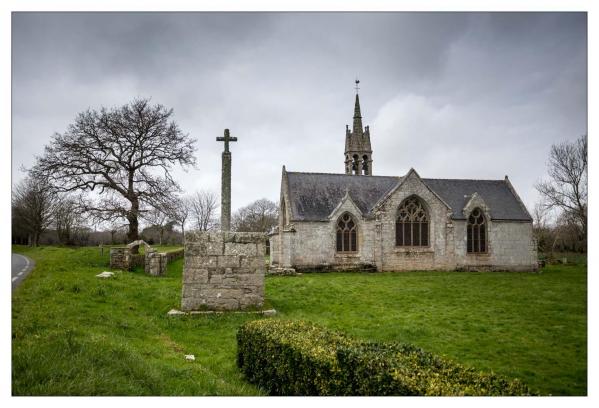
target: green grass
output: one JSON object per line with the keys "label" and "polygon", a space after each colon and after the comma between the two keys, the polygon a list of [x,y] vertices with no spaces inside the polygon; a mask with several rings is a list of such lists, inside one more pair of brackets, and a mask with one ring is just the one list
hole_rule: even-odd
{"label": "green grass", "polygon": [[[150,277],[139,271],[118,273],[114,279],[100,280],[93,275],[108,269],[108,250],[101,257],[98,248],[77,249],[49,247],[34,249],[14,246],[12,250],[29,256],[36,261],[36,268],[13,294],[12,369],[14,395],[260,395],[260,390],[244,381],[235,365],[235,332],[242,323],[257,318],[251,315],[200,316],[169,318],[165,312],[180,305],[182,259],[169,265],[166,277]],[[409,342],[467,365],[520,379],[543,394],[564,395],[586,395],[587,274],[585,265],[549,265],[541,274],[444,272],[306,274],[295,277],[266,277],[267,305],[278,310],[277,318],[308,320],[365,339]],[[184,361],[184,354],[195,354],[195,362]]]}

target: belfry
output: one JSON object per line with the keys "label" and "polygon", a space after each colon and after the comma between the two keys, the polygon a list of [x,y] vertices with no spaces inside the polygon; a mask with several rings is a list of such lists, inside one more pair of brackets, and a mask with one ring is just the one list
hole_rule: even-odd
{"label": "belfry", "polygon": [[356,95],[352,131],[348,130],[350,126],[346,125],[345,157],[345,174],[360,175],[372,175],[372,152],[370,138],[369,125],[363,130],[358,90],[358,85],[360,81],[356,78],[355,83]]}

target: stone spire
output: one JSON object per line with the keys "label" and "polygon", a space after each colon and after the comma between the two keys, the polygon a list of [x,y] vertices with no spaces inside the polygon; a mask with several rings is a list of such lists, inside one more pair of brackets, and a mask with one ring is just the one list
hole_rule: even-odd
{"label": "stone spire", "polygon": [[345,173],[357,175],[372,175],[372,152],[370,140],[369,125],[364,129],[362,124],[362,120],[360,104],[358,92],[358,85],[360,81],[356,78],[356,92],[352,132],[346,124],[345,159]]}
{"label": "stone spire", "polygon": [[361,115],[359,97],[358,93],[356,93],[355,102],[354,114],[353,119],[353,134],[358,135],[364,134],[363,133],[362,119]]}

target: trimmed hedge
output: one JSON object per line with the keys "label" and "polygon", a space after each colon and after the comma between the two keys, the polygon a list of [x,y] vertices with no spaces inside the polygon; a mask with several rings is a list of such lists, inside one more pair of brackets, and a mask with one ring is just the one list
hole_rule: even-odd
{"label": "trimmed hedge", "polygon": [[530,389],[517,380],[508,380],[491,373],[482,373],[430,353],[411,345],[396,343],[374,343],[355,340],[340,333],[328,330],[303,321],[285,321],[265,319],[248,322],[239,328],[237,335],[238,350],[237,355],[237,364],[248,381],[259,386],[272,395],[483,395],[532,395]]}

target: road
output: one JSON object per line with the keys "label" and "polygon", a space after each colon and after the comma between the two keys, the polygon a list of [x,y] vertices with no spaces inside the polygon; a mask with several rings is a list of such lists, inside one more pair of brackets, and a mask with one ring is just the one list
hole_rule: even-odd
{"label": "road", "polygon": [[14,254],[13,252],[11,261],[12,267],[11,266],[12,286],[13,290],[22,282],[34,267],[34,263],[31,259],[19,254]]}

